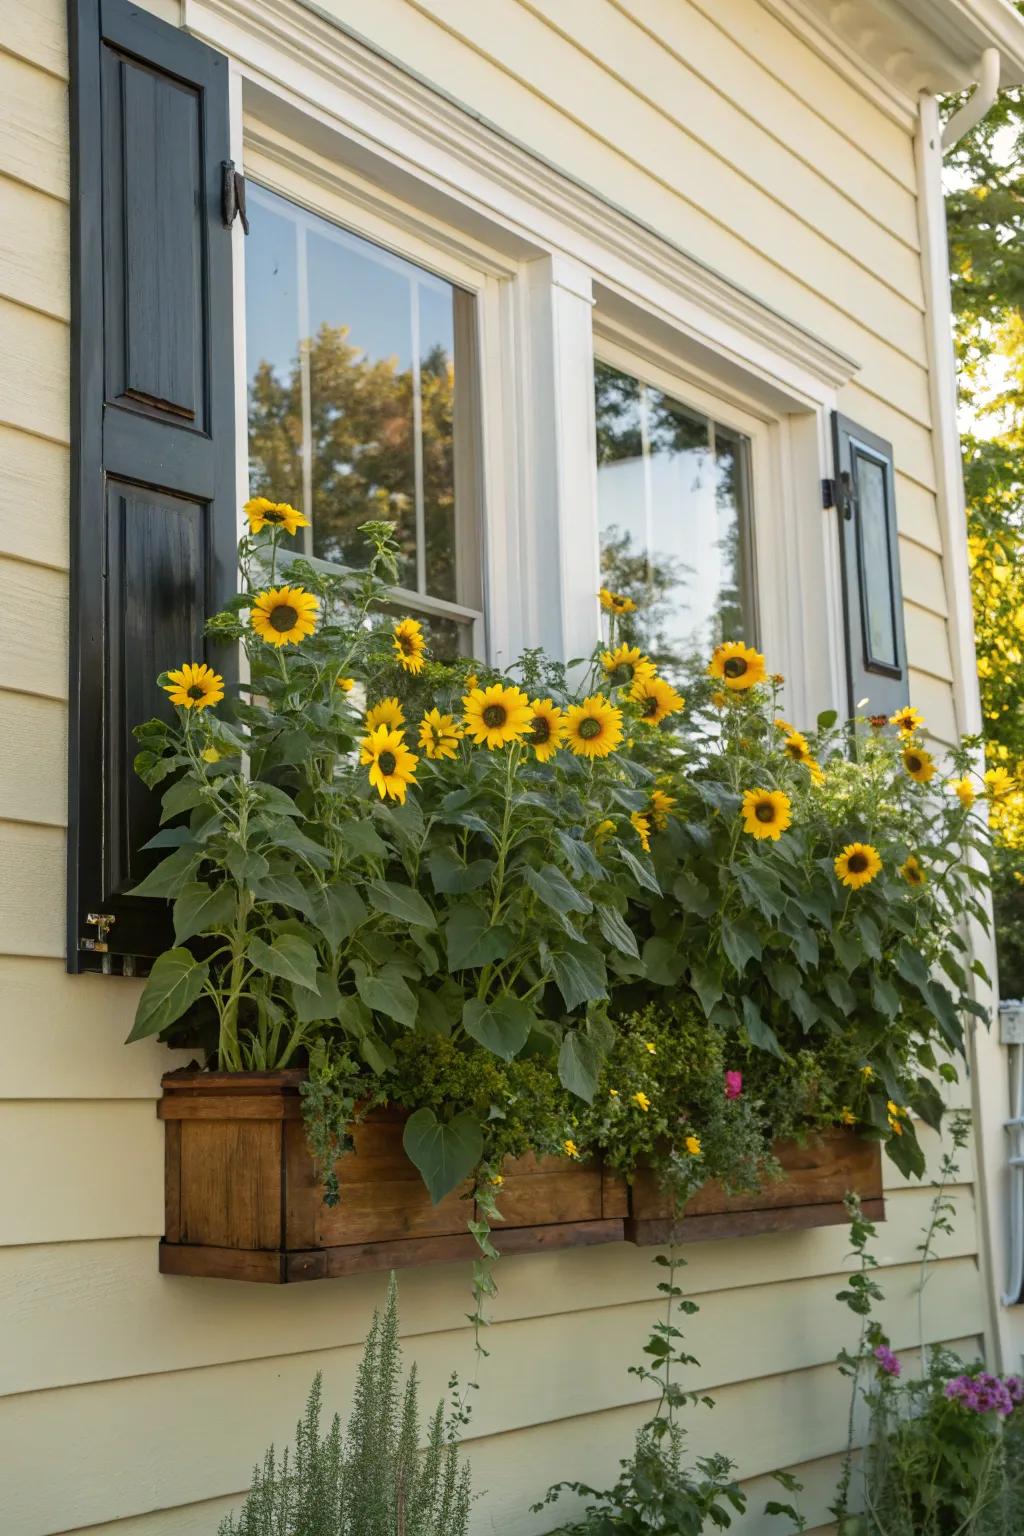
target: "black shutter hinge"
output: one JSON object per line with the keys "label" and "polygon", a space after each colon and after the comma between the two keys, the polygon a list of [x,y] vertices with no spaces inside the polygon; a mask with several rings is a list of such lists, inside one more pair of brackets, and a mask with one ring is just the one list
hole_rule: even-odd
{"label": "black shutter hinge", "polygon": [[835,482],[830,478],[824,478],[821,482],[822,504],[823,509],[828,510],[832,509],[835,505]]}
{"label": "black shutter hinge", "polygon": [[248,236],[250,229],[246,208],[245,178],[236,169],[233,161],[225,159],[222,163],[222,214],[224,226],[230,229],[237,215],[241,222],[244,233]]}
{"label": "black shutter hinge", "polygon": [[839,511],[843,519],[847,521],[853,519],[856,500],[856,495],[852,477],[849,471],[843,470],[839,475],[836,481],[832,481],[833,504]]}

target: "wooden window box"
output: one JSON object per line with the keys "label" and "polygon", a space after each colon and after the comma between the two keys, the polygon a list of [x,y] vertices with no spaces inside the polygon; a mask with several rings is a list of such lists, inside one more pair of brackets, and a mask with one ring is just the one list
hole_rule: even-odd
{"label": "wooden window box", "polygon": [[[158,1113],[166,1124],[166,1233],[160,1249],[160,1269],[167,1274],[280,1283],[469,1258],[477,1248],[466,1228],[468,1185],[434,1206],[402,1147],[403,1114],[394,1110],[372,1111],[353,1133],[355,1150],[338,1164],[343,1198],[335,1208],[324,1205],[305,1138],[300,1092],[303,1071],[229,1074],[180,1071],[165,1075]],[[495,1237],[503,1255],[618,1241],[663,1242],[671,1224],[654,1180],[640,1174],[633,1190],[597,1167],[529,1156],[507,1164],[499,1203],[505,1219]],[[790,1176],[757,1196],[726,1198],[710,1184],[691,1201],[681,1235],[694,1238],[824,1224],[844,1219],[841,1202],[847,1188],[858,1187],[870,1215],[881,1215],[878,1149],[847,1132],[837,1132],[783,1160]]]}

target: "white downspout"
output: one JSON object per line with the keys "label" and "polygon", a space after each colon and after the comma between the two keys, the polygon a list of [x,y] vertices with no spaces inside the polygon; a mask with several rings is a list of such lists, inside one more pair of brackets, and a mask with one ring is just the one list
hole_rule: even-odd
{"label": "white downspout", "polygon": [[941,138],[942,150],[946,152],[958,144],[987,113],[995,102],[999,91],[1001,71],[1001,56],[998,48],[993,47],[985,50],[981,55],[977,87],[971,96],[946,125]]}

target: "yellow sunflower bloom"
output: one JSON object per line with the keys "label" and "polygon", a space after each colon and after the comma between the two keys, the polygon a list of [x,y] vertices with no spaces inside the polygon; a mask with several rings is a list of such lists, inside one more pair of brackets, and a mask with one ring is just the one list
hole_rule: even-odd
{"label": "yellow sunflower bloom", "polygon": [[951,787],[965,810],[970,810],[975,803],[976,793],[972,780],[968,777],[964,777],[957,780],[951,781]]}
{"label": "yellow sunflower bloom", "polygon": [[415,775],[418,758],[406,747],[401,731],[390,729],[386,724],[378,727],[360,742],[361,752],[360,763],[370,766],[369,779],[371,786],[377,789],[381,798],[390,797],[404,804],[408,785],[415,783]]}
{"label": "yellow sunflower bloom", "polygon": [[629,693],[630,700],[638,705],[641,721],[655,728],[671,714],[681,711],[685,705],[685,698],[664,679],[654,676],[638,679],[633,685]]}
{"label": "yellow sunflower bloom", "polygon": [[598,823],[592,834],[595,842],[599,845],[610,835],[614,833],[616,829],[615,821],[607,818]]}
{"label": "yellow sunflower bloom", "polygon": [[856,842],[847,845],[834,860],[834,870],[840,882],[853,890],[859,889],[872,881],[882,869],[882,861],[877,851],[872,845]]}
{"label": "yellow sunflower bloom", "polygon": [[651,790],[649,807],[647,813],[655,830],[660,831],[666,830],[670,813],[676,803],[676,798],[657,788]]}
{"label": "yellow sunflower bloom", "polygon": [[336,686],[344,693],[350,693],[355,685],[355,679],[351,677],[338,677],[336,680]]}
{"label": "yellow sunflower bloom", "polygon": [[521,689],[497,683],[483,689],[475,689],[463,698],[465,726],[477,745],[486,744],[489,750],[519,740],[531,730],[533,718],[527,696]]}
{"label": "yellow sunflower bloom", "polygon": [[907,705],[889,717],[889,724],[896,727],[902,734],[913,735],[924,727],[924,720],[917,708]]}
{"label": "yellow sunflower bloom", "polygon": [[926,882],[927,877],[924,870],[916,856],[912,855],[899,867],[899,872],[909,886],[916,887],[923,886]]}
{"label": "yellow sunflower bloom", "polygon": [[292,643],[297,644],[314,632],[320,600],[300,587],[286,586],[261,593],[253,601],[251,617],[252,627],[266,643],[279,647]]}
{"label": "yellow sunflower bloom", "polygon": [[367,730],[371,733],[383,724],[394,730],[397,730],[405,724],[405,717],[398,699],[392,696],[381,700],[366,712],[365,721]]}
{"label": "yellow sunflower bloom", "polygon": [[475,690],[479,686],[477,674],[470,674],[467,678],[465,684],[467,691]]}
{"label": "yellow sunflower bloom", "polygon": [[407,617],[393,627],[393,643],[396,656],[403,669],[415,675],[423,670],[426,644],[419,621]]}
{"label": "yellow sunflower bloom", "polygon": [[697,1157],[701,1156],[702,1148],[700,1140],[696,1135],[691,1135],[686,1136],[684,1144],[686,1151],[690,1156]]}
{"label": "yellow sunflower bloom", "polygon": [[742,691],[765,681],[767,675],[764,655],[740,642],[730,642],[716,647],[707,669],[708,674],[722,681],[727,688],[738,691]]}
{"label": "yellow sunflower bloom", "polygon": [[245,503],[243,511],[249,522],[251,532],[256,535],[265,527],[281,527],[288,536],[294,535],[299,528],[310,526],[309,520],[295,508],[286,503],[276,503],[264,497],[254,497]]}
{"label": "yellow sunflower bloom", "polygon": [[600,659],[609,687],[629,686],[641,679],[650,679],[656,675],[656,667],[637,647],[621,644],[613,651],[608,649],[602,653]]}
{"label": "yellow sunflower bloom", "polygon": [[744,831],[759,840],[768,839],[776,841],[792,822],[790,798],[782,792],[768,789],[751,789],[744,794],[741,809]]}
{"label": "yellow sunflower bloom", "polygon": [[644,852],[650,852],[650,823],[649,818],[639,812],[635,811],[631,813],[630,820],[637,834]]}
{"label": "yellow sunflower bloom", "polygon": [[642,1091],[638,1091],[632,1095],[632,1101],[645,1113],[649,1110],[651,1101],[647,1095]]}
{"label": "yellow sunflower bloom", "polygon": [[710,694],[710,702],[719,710],[723,709],[727,706],[728,700],[727,695],[718,689]]}
{"label": "yellow sunflower bloom", "polygon": [[181,668],[167,672],[168,682],[161,686],[168,694],[172,704],[188,709],[202,709],[219,703],[224,697],[223,678],[206,664],[184,663]]}
{"label": "yellow sunflower bloom", "polygon": [[627,596],[614,593],[603,586],[598,593],[601,606],[605,611],[618,615],[627,614],[636,611],[636,603]]}
{"label": "yellow sunflower bloom", "polygon": [[419,745],[428,759],[435,760],[447,758],[456,759],[459,742],[463,735],[462,729],[450,714],[442,714],[435,708],[423,715],[419,729]]}
{"label": "yellow sunflower bloom", "polygon": [[571,706],[567,711],[565,726],[566,742],[574,755],[589,757],[605,757],[616,749],[623,738],[622,713],[599,693],[589,697],[580,705]]}
{"label": "yellow sunflower bloom", "polygon": [[533,747],[536,759],[545,763],[557,752],[563,741],[564,735],[563,711],[549,699],[535,699],[530,702],[530,708],[532,715],[532,725],[527,741]]}
{"label": "yellow sunflower bloom", "polygon": [[774,719],[773,723],[776,730],[786,736],[797,735],[799,734],[796,727],[780,717]]}
{"label": "yellow sunflower bloom", "polygon": [[936,768],[934,760],[930,753],[921,748],[914,746],[909,746],[902,753],[903,764],[909,776],[917,782],[928,783],[935,774]]}

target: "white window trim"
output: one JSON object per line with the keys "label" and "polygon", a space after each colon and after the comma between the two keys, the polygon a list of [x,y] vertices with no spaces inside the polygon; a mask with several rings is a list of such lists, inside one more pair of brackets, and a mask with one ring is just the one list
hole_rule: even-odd
{"label": "white window trim", "polygon": [[242,165],[287,140],[296,159],[289,172],[319,186],[316,196],[344,204],[343,223],[442,273],[472,269],[481,286],[480,342],[485,585],[490,659],[507,665],[525,644],[542,643],[569,656],[585,654],[599,633],[594,578],[598,568],[592,310],[602,328],[625,325],[647,354],[658,353],[681,387],[695,383],[767,425],[766,451],[758,456],[758,507],[778,505],[777,538],[759,538],[762,591],[786,590],[776,627],[764,626],[771,660],[793,680],[786,704],[804,719],[842,699],[841,597],[837,530],[820,505],[820,480],[832,473],[828,413],[858,364],[556,168],[302,0],[184,0],[183,23],[232,59],[235,160]]}

